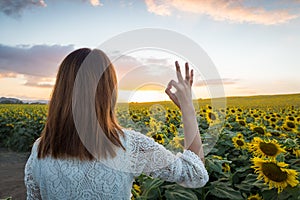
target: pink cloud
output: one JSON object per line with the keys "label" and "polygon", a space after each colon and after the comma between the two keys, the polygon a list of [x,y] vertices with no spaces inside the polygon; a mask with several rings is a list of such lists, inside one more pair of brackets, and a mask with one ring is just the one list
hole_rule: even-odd
{"label": "pink cloud", "polygon": [[159,15],[166,16],[172,15],[172,12],[177,11],[185,12],[202,15],[207,15],[218,21],[228,20],[234,22],[244,23],[244,22],[257,24],[272,25],[276,24],[285,23],[289,21],[298,17],[298,15],[290,13],[288,10],[280,9],[272,10],[268,10],[262,7],[251,7],[245,5],[246,0],[240,0],[236,1],[232,0],[145,0],[149,12]]}
{"label": "pink cloud", "polygon": [[102,6],[103,4],[98,0],[89,0],[90,4],[93,6]]}
{"label": "pink cloud", "polygon": [[5,73],[0,73],[0,79],[3,78],[16,78],[17,76],[17,74],[12,72],[3,72]]}

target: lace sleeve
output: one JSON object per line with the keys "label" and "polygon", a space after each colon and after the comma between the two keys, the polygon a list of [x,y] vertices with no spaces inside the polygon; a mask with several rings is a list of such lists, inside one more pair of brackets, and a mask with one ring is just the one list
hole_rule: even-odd
{"label": "lace sleeve", "polygon": [[133,146],[132,151],[132,156],[137,167],[137,172],[144,172],[145,174],[171,182],[175,182],[182,186],[192,188],[203,187],[207,182],[209,178],[206,170],[202,161],[196,154],[189,150],[185,150],[183,153],[179,153],[175,155],[168,150],[163,146],[155,142],[153,139],[136,132],[132,132],[133,141],[131,145]]}
{"label": "lace sleeve", "polygon": [[25,169],[25,179],[24,177],[25,184],[27,191],[27,200],[32,200],[41,199],[39,186],[38,185],[35,179],[34,180],[33,170],[37,168],[37,166],[35,166],[37,158],[37,142],[35,142],[34,146],[33,146],[31,154],[26,164]]}

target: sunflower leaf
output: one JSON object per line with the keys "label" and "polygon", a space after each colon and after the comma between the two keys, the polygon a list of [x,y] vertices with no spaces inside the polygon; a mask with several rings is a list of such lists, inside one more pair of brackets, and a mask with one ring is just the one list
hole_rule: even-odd
{"label": "sunflower leaf", "polygon": [[229,186],[228,182],[221,182],[215,181],[217,182],[212,182],[210,188],[210,194],[219,198],[227,198],[233,200],[238,200],[242,199],[241,193],[239,191],[235,190]]}

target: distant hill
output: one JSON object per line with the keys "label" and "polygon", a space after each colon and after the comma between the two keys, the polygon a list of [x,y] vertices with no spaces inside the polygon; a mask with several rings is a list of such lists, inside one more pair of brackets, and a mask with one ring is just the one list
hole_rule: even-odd
{"label": "distant hill", "polygon": [[48,100],[22,100],[15,98],[1,97],[0,100],[0,104],[48,104]]}
{"label": "distant hill", "polygon": [[49,101],[47,100],[22,100],[24,103],[29,104],[48,104]]}
{"label": "distant hill", "polygon": [[15,98],[11,98],[1,97],[0,100],[0,104],[23,104],[23,101],[20,100]]}

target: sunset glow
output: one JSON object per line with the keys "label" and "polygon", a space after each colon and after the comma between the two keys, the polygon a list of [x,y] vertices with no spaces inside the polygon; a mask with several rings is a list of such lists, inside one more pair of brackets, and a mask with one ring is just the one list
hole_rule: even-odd
{"label": "sunset glow", "polygon": [[[212,98],[207,85],[223,84],[226,96],[243,96],[269,94],[288,94],[300,92],[299,66],[300,38],[300,2],[291,0],[285,1],[225,1],[170,0],[120,1],[97,0],[81,1],[62,1],[40,0],[38,1],[25,1],[16,7],[8,1],[0,1],[0,18],[2,27],[0,34],[0,96],[13,97],[25,100],[49,100],[51,95],[58,67],[64,57],[74,50],[82,47],[97,48],[100,44],[121,33],[137,29],[148,28],[158,28],[170,30],[186,36],[202,47],[215,65],[220,76],[220,80],[207,80],[201,75],[201,71],[196,73],[193,88],[194,98]],[[119,102],[137,102],[164,101],[168,99],[164,92],[167,83],[172,79],[176,80],[174,63],[177,59],[183,67],[188,60],[180,55],[162,50],[145,48],[129,52],[124,55],[118,55],[117,49],[110,57],[119,56],[118,60],[114,62],[119,82]]]}

